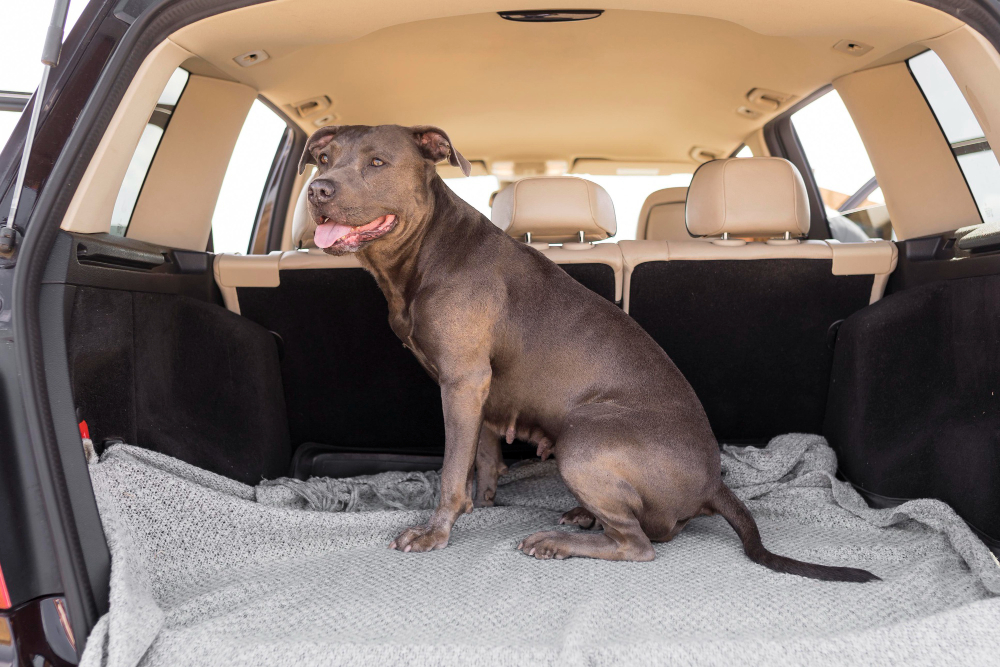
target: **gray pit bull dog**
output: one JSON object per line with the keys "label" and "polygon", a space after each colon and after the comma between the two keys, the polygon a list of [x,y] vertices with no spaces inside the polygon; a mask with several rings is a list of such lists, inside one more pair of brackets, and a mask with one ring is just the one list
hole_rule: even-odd
{"label": "gray pit bull dog", "polygon": [[864,570],[804,563],[766,551],[749,510],[722,482],[719,449],[699,400],[675,365],[649,335],[619,308],[584,287],[536,250],[509,237],[445,186],[434,165],[445,160],[469,174],[470,165],[438,127],[344,126],[319,129],[309,140],[299,165],[317,164],[318,171],[308,190],[309,211],[317,223],[315,243],[331,255],[352,252],[375,278],[388,302],[391,328],[441,387],[446,434],[440,503],[426,524],[405,529],[389,546],[402,551],[422,552],[446,547],[456,517],[474,508],[470,494],[473,469],[478,466],[479,504],[490,504],[501,462],[501,438],[534,442],[543,457],[554,453],[562,478],[581,506],[564,514],[563,522],[604,530],[538,532],[523,540],[518,549],[538,559],[580,557],[643,561],[655,558],[652,543],[669,541],[694,517],[719,513],[735,528],[750,559],[773,570],[831,581],[870,581],[878,578]]}

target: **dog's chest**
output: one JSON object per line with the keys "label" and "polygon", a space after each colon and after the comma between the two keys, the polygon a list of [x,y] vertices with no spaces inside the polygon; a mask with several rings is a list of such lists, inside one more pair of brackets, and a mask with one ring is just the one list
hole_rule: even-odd
{"label": "dog's chest", "polygon": [[411,313],[406,303],[401,300],[394,304],[392,299],[389,299],[389,325],[406,348],[410,350],[421,365],[435,381],[439,382],[439,375],[437,367],[422,348],[413,334],[414,328]]}

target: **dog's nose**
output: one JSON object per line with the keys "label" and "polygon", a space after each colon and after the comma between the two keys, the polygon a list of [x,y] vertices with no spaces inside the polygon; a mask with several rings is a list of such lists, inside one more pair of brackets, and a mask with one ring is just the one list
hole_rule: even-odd
{"label": "dog's nose", "polygon": [[311,183],[308,190],[308,196],[310,200],[319,203],[323,203],[327,202],[333,198],[335,191],[335,186],[331,181],[325,180],[316,180]]}

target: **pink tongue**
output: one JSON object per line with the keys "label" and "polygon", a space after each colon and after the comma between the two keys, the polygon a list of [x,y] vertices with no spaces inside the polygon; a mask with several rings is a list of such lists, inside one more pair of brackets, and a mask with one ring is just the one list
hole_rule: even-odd
{"label": "pink tongue", "polygon": [[314,236],[314,240],[318,248],[327,248],[333,245],[339,239],[349,233],[352,229],[349,225],[334,223],[326,223],[317,226]]}

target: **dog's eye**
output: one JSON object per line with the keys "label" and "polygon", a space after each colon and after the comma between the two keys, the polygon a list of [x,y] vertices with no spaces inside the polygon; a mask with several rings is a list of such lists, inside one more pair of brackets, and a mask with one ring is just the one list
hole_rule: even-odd
{"label": "dog's eye", "polygon": [[329,160],[329,157],[325,154],[321,154],[319,158],[320,163],[326,165],[324,164],[328,164]]}
{"label": "dog's eye", "polygon": [[375,167],[379,167],[383,165],[384,164],[383,160],[382,160],[378,158],[373,158],[371,162],[371,165]]}

